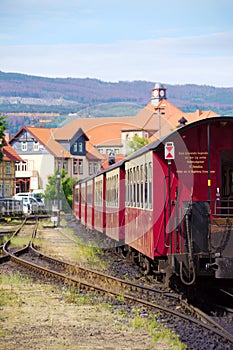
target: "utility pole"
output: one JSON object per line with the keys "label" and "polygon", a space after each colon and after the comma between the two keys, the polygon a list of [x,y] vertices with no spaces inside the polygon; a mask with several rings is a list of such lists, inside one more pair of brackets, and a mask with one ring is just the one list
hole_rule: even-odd
{"label": "utility pole", "polygon": [[57,227],[60,227],[60,183],[61,179],[60,170],[59,168],[57,175]]}

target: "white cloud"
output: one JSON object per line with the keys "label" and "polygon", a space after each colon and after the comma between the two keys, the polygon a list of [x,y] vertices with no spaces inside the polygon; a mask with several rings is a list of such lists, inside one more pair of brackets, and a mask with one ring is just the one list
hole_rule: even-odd
{"label": "white cloud", "polygon": [[233,86],[232,78],[233,74],[233,50],[231,44],[233,37],[233,32],[228,32],[202,36],[179,38],[169,38],[157,40],[127,41],[121,41],[110,44],[55,45],[45,46],[10,46],[0,47],[1,52],[0,67],[1,71],[16,72],[53,77],[94,77],[105,81],[134,80],[160,81],[173,84],[182,83],[210,84],[216,86]]}

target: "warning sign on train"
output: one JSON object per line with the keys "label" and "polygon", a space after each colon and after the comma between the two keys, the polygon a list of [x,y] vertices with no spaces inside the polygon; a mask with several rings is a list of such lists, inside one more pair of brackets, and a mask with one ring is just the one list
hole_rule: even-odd
{"label": "warning sign on train", "polygon": [[168,142],[166,143],[165,144],[165,159],[170,160],[176,159],[175,158],[175,150],[174,143],[172,142]]}

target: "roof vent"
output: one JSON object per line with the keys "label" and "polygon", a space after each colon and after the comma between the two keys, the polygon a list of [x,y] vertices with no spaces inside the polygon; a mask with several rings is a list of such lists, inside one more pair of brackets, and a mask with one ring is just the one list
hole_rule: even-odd
{"label": "roof vent", "polygon": [[111,165],[115,163],[115,156],[113,152],[110,152],[109,155],[108,161],[108,165]]}

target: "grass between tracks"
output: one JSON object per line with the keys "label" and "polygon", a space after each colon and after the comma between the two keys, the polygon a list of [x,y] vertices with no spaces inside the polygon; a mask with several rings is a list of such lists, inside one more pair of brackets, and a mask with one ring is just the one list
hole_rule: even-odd
{"label": "grass between tracks", "polygon": [[[66,227],[65,222],[61,221],[62,226],[58,231],[57,229],[53,230],[52,235],[49,230],[43,229],[42,223],[40,223],[38,231],[36,238],[34,242],[35,246],[38,246],[43,253],[48,255],[51,254],[71,262],[87,267],[95,269],[105,270],[109,267],[107,262],[100,258],[104,254],[102,249],[96,246],[96,242],[89,240],[84,241],[82,237],[79,237],[75,234],[74,234],[72,229]],[[67,237],[69,242],[59,245],[59,243],[54,244],[56,240],[56,232],[57,234],[57,241],[61,240],[61,236],[64,235],[64,242]]]}

